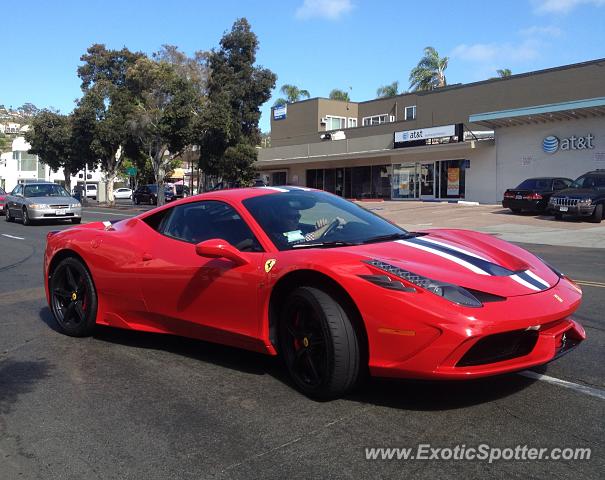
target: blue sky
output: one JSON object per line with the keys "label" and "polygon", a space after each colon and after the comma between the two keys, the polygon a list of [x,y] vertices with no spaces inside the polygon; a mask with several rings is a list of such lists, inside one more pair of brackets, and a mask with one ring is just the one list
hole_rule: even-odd
{"label": "blue sky", "polygon": [[[80,57],[91,43],[104,43],[109,47],[154,52],[163,44],[172,44],[189,54],[218,46],[219,39],[237,17],[247,17],[260,41],[258,63],[270,68],[278,75],[276,99],[280,85],[287,83],[309,90],[312,96],[327,96],[332,88],[350,89],[351,98],[356,102],[374,98],[377,87],[399,79],[401,89],[407,89],[409,72],[421,56],[424,47],[430,45],[451,59],[446,74],[448,83],[466,83],[494,76],[497,68],[508,68],[518,73],[605,57],[605,0],[510,0],[506,2],[462,1],[316,0],[248,1],[244,0],[200,1],[128,1],[100,0],[51,2],[33,0],[13,3],[3,10],[3,46],[0,52],[0,104],[17,107],[28,101],[40,107],[54,107],[68,114],[73,108],[75,99],[81,95],[76,71]],[[269,130],[269,101],[263,108],[262,130]]]}

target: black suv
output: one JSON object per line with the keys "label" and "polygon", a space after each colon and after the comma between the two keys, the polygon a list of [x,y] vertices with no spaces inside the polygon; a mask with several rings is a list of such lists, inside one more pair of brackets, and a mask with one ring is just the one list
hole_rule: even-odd
{"label": "black suv", "polygon": [[[153,184],[149,185],[144,185],[137,188],[133,195],[133,202],[137,205],[141,203],[148,203],[153,205],[157,205],[157,198],[158,186]],[[176,196],[172,190],[167,186],[165,186],[165,202],[169,202],[176,199]]]}
{"label": "black suv", "polygon": [[589,172],[577,178],[569,188],[559,191],[552,195],[549,201],[548,208],[554,215],[556,219],[561,220],[564,214],[568,214],[585,217],[589,217],[589,221],[596,223],[600,223],[603,218],[605,206],[605,169]]}

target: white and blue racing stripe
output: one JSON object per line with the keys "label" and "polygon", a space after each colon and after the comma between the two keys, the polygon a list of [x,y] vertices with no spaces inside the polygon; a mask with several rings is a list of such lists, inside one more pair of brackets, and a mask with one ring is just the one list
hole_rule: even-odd
{"label": "white and blue racing stripe", "polygon": [[401,240],[397,240],[397,242],[420,250],[428,252],[449,260],[470,270],[477,274],[494,276],[509,277],[513,280],[531,290],[538,291],[549,289],[550,285],[546,281],[534,273],[528,270],[524,271],[513,271],[489,261],[485,258],[475,253],[434,239],[414,237],[409,239]]}
{"label": "white and blue racing stripe", "polygon": [[483,275],[489,275],[489,273],[473,264],[457,256],[450,253],[433,248],[416,242],[412,242],[409,240],[396,240],[396,242],[421,250],[440,256],[458,264],[478,274]]}

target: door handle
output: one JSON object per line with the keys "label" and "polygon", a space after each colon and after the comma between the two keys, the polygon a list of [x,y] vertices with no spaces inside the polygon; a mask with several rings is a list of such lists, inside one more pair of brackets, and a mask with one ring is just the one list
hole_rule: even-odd
{"label": "door handle", "polygon": [[149,261],[153,259],[153,257],[152,255],[148,253],[144,253],[142,256],[142,260],[145,261]]}

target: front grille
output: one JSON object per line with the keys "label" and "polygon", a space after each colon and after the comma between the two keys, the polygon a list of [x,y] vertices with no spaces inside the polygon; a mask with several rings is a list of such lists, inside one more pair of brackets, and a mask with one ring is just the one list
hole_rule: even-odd
{"label": "front grille", "polygon": [[49,205],[49,208],[56,209],[65,209],[69,208],[69,205]]}
{"label": "front grille", "polygon": [[514,331],[490,335],[479,340],[476,344],[472,346],[457,364],[457,367],[473,366],[493,363],[507,360],[523,356],[529,354],[534,347],[538,339],[538,332],[534,330],[518,330]]}
{"label": "front grille", "polygon": [[575,198],[563,197],[554,197],[553,200],[555,205],[564,206],[576,206],[578,203],[579,199]]}

